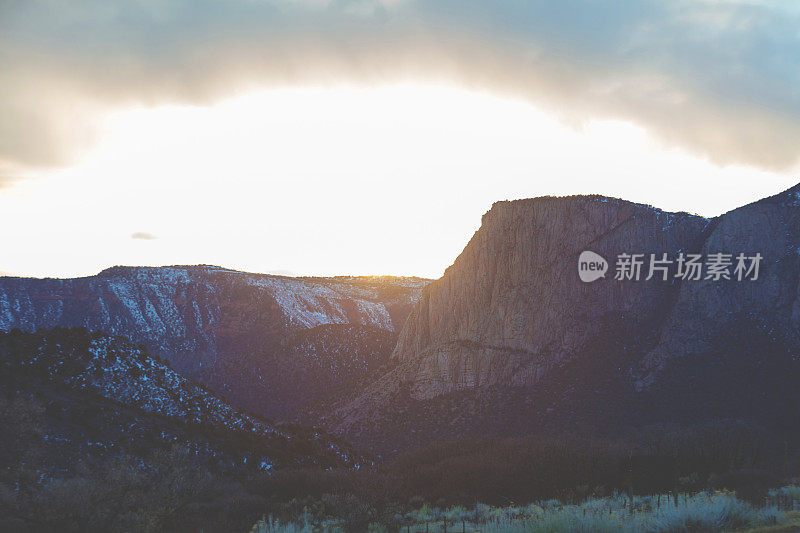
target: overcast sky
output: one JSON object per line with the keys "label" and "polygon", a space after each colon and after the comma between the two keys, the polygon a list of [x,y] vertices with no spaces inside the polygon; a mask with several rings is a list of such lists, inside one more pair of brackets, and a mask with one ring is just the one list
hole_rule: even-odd
{"label": "overcast sky", "polygon": [[550,194],[600,193],[711,216],[795,184],[800,152],[800,15],[795,2],[693,1],[425,1],[226,0],[36,2],[0,1],[0,245],[0,271],[23,275],[81,276],[115,264],[213,263],[240,269],[305,274],[396,274],[437,276],[451,263],[494,201]]}

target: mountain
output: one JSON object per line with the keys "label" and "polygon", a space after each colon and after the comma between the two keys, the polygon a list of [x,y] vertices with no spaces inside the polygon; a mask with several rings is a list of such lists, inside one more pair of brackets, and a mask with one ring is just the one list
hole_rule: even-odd
{"label": "mountain", "polygon": [[[601,196],[548,197],[495,203],[462,253],[440,279],[431,282],[417,278],[293,278],[245,273],[207,266],[146,268],[116,267],[91,277],[71,280],[0,278],[0,330],[77,326],[128,337],[237,408],[263,416],[312,422],[365,448],[388,454],[435,440],[468,437],[567,433],[603,436],[637,433],[650,424],[690,425],[731,418],[766,429],[777,439],[797,439],[800,425],[800,333],[800,186],[710,219]],[[591,282],[581,281],[577,266],[585,250],[607,262],[605,275]],[[617,279],[619,262],[629,254],[642,254],[641,279]],[[698,255],[706,269],[699,280],[678,276],[678,259]],[[713,256],[729,253],[728,279],[709,275]],[[739,253],[746,259],[761,257],[758,274],[735,271]],[[667,259],[667,272],[649,271],[650,260]]]}
{"label": "mountain", "polygon": [[[406,322],[390,361],[392,369],[361,391],[343,399],[320,419],[329,429],[386,452],[437,440],[473,435],[515,435],[548,432],[583,432],[594,435],[634,431],[647,424],[670,423],[684,424],[731,417],[750,421],[788,438],[797,436],[800,419],[800,334],[800,190],[800,186],[711,219],[600,196],[547,197],[494,203],[479,229],[443,277],[427,286]],[[677,257],[699,253],[707,264],[716,253],[732,254],[729,278],[686,279],[678,275]],[[594,251],[609,262],[606,276],[587,284],[578,277],[578,264],[582,251]],[[645,254],[641,279],[615,279],[620,254]],[[740,252],[747,259],[761,253],[759,276],[738,280],[734,271]],[[672,260],[665,279],[659,270],[647,281],[650,253],[661,259]]]}
{"label": "mountain", "polygon": [[[44,408],[45,440],[60,450],[50,460],[57,463],[65,458],[84,455],[111,456],[179,445],[192,450],[205,450],[234,464],[251,460],[264,471],[278,467],[357,467],[366,460],[350,451],[336,440],[318,432],[295,427],[281,426],[236,409],[200,385],[184,377],[124,338],[88,331],[83,328],[54,328],[26,334],[17,330],[0,335],[0,394],[10,402],[15,398],[35,401]],[[11,430],[7,411],[2,418],[5,432]],[[2,457],[4,463],[13,464],[20,459]]]}
{"label": "mountain", "polygon": [[145,346],[152,354],[168,361],[177,372],[205,384],[237,406],[264,416],[287,419],[341,387],[356,383],[387,361],[395,344],[395,337],[427,281],[419,278],[369,277],[299,278],[245,273],[208,265],[160,267],[112,267],[95,276],[73,279],[0,278],[0,332],[16,328],[28,332],[55,327],[81,327],[127,337]]}

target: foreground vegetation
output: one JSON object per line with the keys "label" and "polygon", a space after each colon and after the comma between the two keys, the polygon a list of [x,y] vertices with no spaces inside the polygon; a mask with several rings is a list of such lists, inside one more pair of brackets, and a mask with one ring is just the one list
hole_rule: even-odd
{"label": "foreground vegetation", "polygon": [[[53,377],[53,365],[43,366],[49,350],[35,350],[34,357],[24,359],[28,336],[10,333],[0,348],[0,528],[4,531],[96,531],[245,532],[262,518],[255,531],[381,531],[604,530],[690,531],[789,527],[798,489],[793,485],[800,474],[800,452],[796,433],[780,435],[743,420],[713,420],[693,426],[658,426],[638,428],[613,440],[564,435],[468,439],[434,443],[357,469],[336,468],[316,446],[302,447],[313,439],[294,439],[278,442],[151,413],[75,387]],[[86,340],[87,332],[49,331],[62,351]],[[294,461],[298,454],[316,461]],[[667,500],[666,493],[683,495]],[[54,372],[67,372],[66,364]]]}
{"label": "foreground vegetation", "polygon": [[[470,509],[460,506],[444,508],[425,506],[405,514],[398,514],[388,523],[373,523],[368,526],[369,531],[394,531],[513,532],[584,532],[589,533],[618,532],[749,531],[795,531],[800,525],[800,486],[792,485],[771,491],[765,505],[760,507],[741,500],[732,492],[722,491],[687,494],[630,497],[618,494],[610,497],[589,499],[579,504],[565,504],[555,499],[521,506],[492,507],[481,503]],[[346,531],[344,521],[329,517],[320,521],[307,511],[299,520],[283,524],[271,517],[260,520],[252,529],[252,533],[301,533]]]}
{"label": "foreground vegetation", "polygon": [[[52,402],[33,399],[0,400],[0,526],[11,531],[247,531],[258,522],[255,531],[520,531],[723,531],[770,527],[769,531],[787,531],[800,496],[795,477],[800,473],[797,451],[738,421],[717,422],[688,430],[663,428],[644,438],[634,447],[627,443],[535,438],[465,440],[433,444],[361,470],[305,468],[264,471],[255,464],[231,461],[231,456],[175,443],[168,447],[149,440],[146,447],[63,447],[58,427],[51,425]],[[770,489],[790,482],[796,483],[778,490]]]}

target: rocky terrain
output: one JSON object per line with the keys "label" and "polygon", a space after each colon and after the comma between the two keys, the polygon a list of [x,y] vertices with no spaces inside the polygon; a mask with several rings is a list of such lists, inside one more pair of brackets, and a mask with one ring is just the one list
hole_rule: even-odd
{"label": "rocky terrain", "polygon": [[[257,414],[314,423],[369,450],[391,453],[433,441],[472,437],[572,433],[601,436],[634,435],[650,425],[676,424],[680,426],[730,418],[767,429],[777,439],[797,439],[800,425],[800,332],[800,186],[711,219],[600,196],[547,197],[496,203],[483,218],[482,225],[441,279],[431,282],[416,278],[293,278],[237,272],[209,266],[147,268],[115,267],[92,277],[70,280],[0,278],[0,330],[77,326],[130,337],[186,377],[197,380],[235,406]],[[716,253],[732,254],[728,278],[703,274],[697,280],[680,276],[677,257],[699,254],[705,263]],[[579,255],[588,249],[609,261],[605,277],[583,283],[578,274]],[[624,254],[644,254],[639,279],[617,279],[617,261]],[[736,255],[762,255],[757,279],[736,279]],[[669,258],[667,272],[649,272],[650,255]]]}
{"label": "rocky terrain", "polygon": [[[395,367],[361,392],[342,401],[323,423],[349,438],[390,451],[434,440],[486,434],[509,435],[591,429],[593,434],[610,433],[656,423],[685,423],[710,418],[738,417],[796,437],[800,402],[796,384],[800,374],[800,293],[800,186],[711,219],[598,196],[550,197],[496,203],[483,218],[482,225],[443,277],[427,286],[404,327],[391,359]],[[763,255],[758,279],[681,279],[672,264],[665,280],[659,274],[647,281],[647,260],[639,280],[615,280],[615,258],[624,253],[676,257],[681,253],[707,256],[717,253]],[[578,258],[583,250],[592,250],[610,261],[608,274],[590,284],[580,281],[577,270]]]}
{"label": "rocky terrain", "polygon": [[268,417],[290,418],[306,405],[330,394],[334,389],[360,380],[372,369],[384,364],[391,352],[396,335],[427,281],[419,278],[369,277],[299,278],[245,273],[203,265],[164,267],[113,267],[91,277],[71,279],[0,278],[0,331],[20,330],[30,332],[42,328],[78,326],[126,337],[145,346],[152,354],[167,360],[179,373],[205,384],[238,406]]}
{"label": "rocky terrain", "polygon": [[[0,396],[38,402],[44,409],[45,439],[57,445],[62,451],[49,460],[57,465],[60,456],[77,458],[82,454],[112,457],[116,455],[179,445],[191,450],[204,450],[216,456],[227,456],[229,461],[240,464],[249,460],[260,470],[269,471],[276,467],[357,467],[366,460],[350,451],[336,440],[320,433],[293,427],[284,427],[236,409],[203,387],[179,374],[126,339],[88,331],[83,328],[56,328],[29,334],[17,330],[0,335]],[[3,413],[3,427],[7,429],[9,413]]]}

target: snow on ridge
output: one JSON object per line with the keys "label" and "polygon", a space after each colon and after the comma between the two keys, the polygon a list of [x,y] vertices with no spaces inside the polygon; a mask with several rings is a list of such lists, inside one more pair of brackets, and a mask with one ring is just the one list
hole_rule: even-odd
{"label": "snow on ridge", "polygon": [[286,317],[292,325],[310,328],[324,324],[348,322],[346,314],[337,299],[338,294],[327,286],[316,284],[308,284],[300,280],[264,277],[250,280],[252,285],[264,288],[273,296],[284,312]]}
{"label": "snow on ridge", "polygon": [[375,326],[392,331],[394,330],[389,314],[384,304],[369,300],[377,298],[377,294],[373,291],[355,288],[350,285],[335,283],[331,284],[294,278],[266,277],[250,278],[250,284],[267,289],[281,307],[291,325],[307,328],[311,328],[327,324],[345,324],[353,322],[345,310],[345,306],[352,301],[359,313],[358,324]]}
{"label": "snow on ridge", "polygon": [[114,339],[106,337],[92,340],[89,351],[93,357],[85,369],[68,381],[75,387],[94,389],[105,397],[150,412],[172,417],[178,417],[198,423],[206,423],[261,435],[284,435],[272,426],[237,411],[229,405],[175,371],[157,363],[151,358],[142,356],[137,349],[121,345]]}
{"label": "snow on ridge", "polygon": [[11,325],[15,323],[14,315],[12,312],[12,306],[5,291],[0,291],[0,329],[10,329]]}
{"label": "snow on ridge", "polygon": [[392,323],[391,318],[386,308],[383,304],[360,300],[356,302],[361,318],[361,325],[377,325],[382,328],[390,331],[394,331],[394,327]]}
{"label": "snow on ridge", "polygon": [[[321,278],[300,278],[263,274],[255,274],[217,267],[203,265],[197,267],[181,266],[137,268],[133,271],[134,283],[140,287],[146,286],[150,292],[158,292],[157,288],[166,281],[170,284],[200,282],[196,272],[236,276],[251,286],[266,290],[278,303],[290,325],[295,327],[310,328],[328,324],[346,324],[351,323],[374,326],[394,332],[394,327],[385,304],[379,301],[378,287],[374,282],[385,282],[408,288],[423,287],[429,281],[416,278],[405,278],[385,276]],[[152,324],[165,326],[156,312],[142,318],[142,311],[130,298],[126,298],[126,305],[135,319],[150,319]],[[355,308],[359,316],[354,318],[346,311]],[[165,299],[165,294],[157,294]]]}
{"label": "snow on ridge", "polygon": [[[209,266],[133,267],[112,267],[95,276],[73,280],[15,280],[0,284],[0,329],[8,330],[14,327],[32,331],[38,328],[59,325],[78,325],[147,340],[162,348],[171,345],[169,339],[185,339],[188,331],[193,331],[202,336],[205,345],[213,346],[213,339],[204,335],[217,320],[230,283],[248,285],[276,300],[290,326],[306,329],[328,324],[355,324],[379,327],[388,331],[395,331],[387,307],[393,303],[414,302],[422,288],[430,280],[387,276],[346,276],[323,278],[300,278],[263,274],[254,274]],[[77,306],[73,303],[81,298],[95,299],[94,308]],[[179,347],[183,350],[197,349],[196,343],[183,341]],[[396,287],[396,291],[384,291]]]}
{"label": "snow on ridge", "polygon": [[[61,344],[60,339],[43,338],[32,354],[16,362],[22,367],[32,367],[37,376],[48,375],[51,381],[63,383],[74,390],[88,390],[108,399],[147,412],[187,422],[231,430],[256,436],[288,440],[304,437],[238,410],[218,396],[146,354],[142,349],[133,346],[127,339],[95,333],[89,338],[87,348],[69,348]],[[352,456],[348,451],[319,433],[315,433],[312,439],[331,452],[345,465],[355,468],[359,468],[361,458]],[[273,464],[270,451],[266,449],[258,459],[271,468]],[[305,458],[318,462],[313,453]]]}

